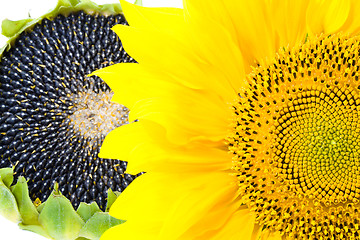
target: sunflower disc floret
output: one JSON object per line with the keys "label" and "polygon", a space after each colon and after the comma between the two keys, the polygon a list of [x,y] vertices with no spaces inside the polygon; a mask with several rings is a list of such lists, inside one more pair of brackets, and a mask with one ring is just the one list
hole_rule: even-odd
{"label": "sunflower disc floret", "polygon": [[233,154],[234,168],[239,181],[239,193],[250,209],[255,212],[258,223],[274,231],[278,231],[292,238],[299,239],[324,239],[340,236],[347,239],[359,237],[358,221],[359,215],[360,184],[359,151],[360,108],[359,55],[360,46],[358,37],[350,37],[340,34],[327,36],[321,36],[308,39],[306,43],[292,49],[285,49],[279,53],[273,63],[263,66],[256,67],[248,77],[250,87],[237,101],[233,106],[235,117],[234,135],[229,138],[229,150]]}

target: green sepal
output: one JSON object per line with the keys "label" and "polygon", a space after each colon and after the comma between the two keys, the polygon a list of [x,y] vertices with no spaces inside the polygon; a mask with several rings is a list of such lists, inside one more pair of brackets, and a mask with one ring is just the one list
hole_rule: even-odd
{"label": "green sepal", "polygon": [[104,211],[109,212],[109,210],[112,205],[120,194],[120,192],[115,191],[114,193],[109,187],[108,192],[107,199],[106,210]]}
{"label": "green sepal", "polygon": [[41,203],[37,208],[37,210],[40,214],[41,213],[43,208],[44,208],[45,203]]}
{"label": "green sepal", "polygon": [[30,231],[38,234],[42,236],[47,238],[51,238],[45,230],[39,225],[26,225],[22,223],[19,223],[19,227],[20,229]]}
{"label": "green sepal", "polygon": [[[57,240],[80,240],[99,239],[100,235],[109,228],[124,222],[123,220],[119,220],[110,216],[107,212],[102,212],[96,202],[89,204],[81,203],[76,212],[73,208],[69,200],[62,195],[58,189],[58,184],[54,184],[54,190],[47,200],[36,207],[30,198],[26,179],[23,177],[19,177],[16,184],[10,187],[3,183],[3,176],[8,184],[13,178],[13,168],[4,168],[0,170],[0,213],[11,221],[18,222],[21,229],[31,231],[41,235],[45,237]],[[120,193],[109,189],[108,196],[107,209],[109,209]]]}
{"label": "green sepal", "polygon": [[86,222],[87,221],[97,212],[101,212],[101,211],[96,202],[92,202],[91,204],[86,204],[88,203],[81,202],[77,210],[77,212],[82,219]]}
{"label": "green sepal", "polygon": [[2,23],[2,34],[7,37],[9,37],[9,38],[13,36],[23,28],[28,22],[32,21],[32,19],[26,19],[15,21],[10,20],[8,19],[4,19]]}
{"label": "green sepal", "polygon": [[[58,189],[58,184],[55,183],[53,192],[46,201],[42,203],[37,207],[33,203],[30,198],[26,179],[23,177],[19,177],[16,184],[10,188],[3,183],[2,176],[9,181],[9,175],[13,177],[13,168],[5,169],[0,169],[0,213],[10,220],[15,222],[19,222],[20,229],[31,231],[48,238],[59,240],[80,240],[99,239],[100,235],[110,227],[123,223],[124,221],[113,218],[106,212],[102,212],[96,202],[89,204],[85,203],[81,203],[76,212],[73,208],[69,200],[62,195]],[[110,207],[120,193],[109,191],[110,201],[106,204]]]}
{"label": "green sepal", "polygon": [[106,213],[101,212],[97,212],[89,219],[81,230],[79,235],[80,237],[84,237],[92,240],[99,239],[102,234],[108,229],[112,227],[120,224],[124,222],[126,222],[125,221],[117,219],[113,217]]}
{"label": "green sepal", "polygon": [[19,176],[17,183],[12,187],[11,188],[12,192],[15,197],[17,201],[18,206],[22,219],[22,224],[27,225],[38,225],[39,223],[38,221],[39,213],[30,198],[29,195],[28,187],[27,182],[23,176],[21,176],[20,178]]}
{"label": "green sepal", "polygon": [[80,3],[75,6],[75,9],[79,11],[80,10],[82,10],[89,14],[92,14],[101,12],[102,15],[107,16],[112,15],[115,13],[121,13],[122,11],[122,9],[120,3],[98,5],[88,0],[82,0]]}
{"label": "green sepal", "polygon": [[4,184],[9,188],[13,181],[13,169],[11,168],[4,168],[0,169],[0,176]]}
{"label": "green sepal", "polygon": [[80,1],[81,0],[69,0],[69,3],[73,6],[77,5]]}
{"label": "green sepal", "polygon": [[39,222],[42,226],[49,234],[52,238],[56,239],[69,240],[73,240],[77,238],[79,233],[81,229],[85,223],[81,217],[76,213],[69,200],[62,195],[61,195],[59,191],[55,183],[54,190],[47,200],[39,216]]}
{"label": "green sepal", "polygon": [[8,187],[5,185],[0,176],[0,214],[2,215],[11,221],[16,222],[22,221],[21,220],[21,216],[19,211],[18,208],[16,200],[14,196]]}

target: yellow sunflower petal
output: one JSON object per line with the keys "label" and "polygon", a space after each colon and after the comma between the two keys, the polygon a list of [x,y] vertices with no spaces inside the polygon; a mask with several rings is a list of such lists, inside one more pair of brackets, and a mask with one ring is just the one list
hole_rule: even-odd
{"label": "yellow sunflower petal", "polygon": [[[129,14],[131,27],[123,27],[120,25],[114,27],[115,32],[123,39],[123,36],[130,36],[124,38],[123,43],[127,52],[140,63],[150,63],[155,67],[159,67],[165,72],[170,68],[174,72],[190,60],[197,63],[190,66],[184,66],[189,71],[180,71],[175,75],[183,82],[183,78],[189,74],[196,73],[193,69],[208,64],[210,69],[217,68],[218,64],[229,59],[236,59],[236,61],[228,61],[227,65],[221,69],[216,69],[223,73],[221,78],[216,81],[209,81],[202,86],[208,86],[216,82],[221,83],[220,87],[229,87],[236,91],[240,87],[244,87],[245,82],[236,80],[244,78],[243,62],[241,54],[236,45],[228,43],[227,45],[220,44],[225,40],[230,39],[229,33],[215,22],[211,22],[213,31],[209,32],[204,29],[205,26],[200,26],[187,22],[183,14],[183,10],[167,8],[161,10],[157,8],[150,9],[132,5],[124,2],[124,12]],[[159,44],[160,40],[167,42],[173,46],[168,48],[162,44]],[[191,36],[198,33],[202,30],[201,38],[192,38]],[[174,49],[176,52],[177,59],[172,58]],[[146,61],[149,57],[152,61]],[[164,29],[168,31],[159,31]],[[200,81],[204,78],[198,78]]]}
{"label": "yellow sunflower petal", "polygon": [[149,8],[136,5],[130,3],[124,0],[120,0],[121,5],[124,13],[126,13],[126,18],[130,26],[149,29],[150,28],[161,31],[167,31],[167,33],[178,34],[183,31],[185,24],[183,16],[183,9],[175,8]]}
{"label": "yellow sunflower petal", "polygon": [[[134,180],[118,198],[112,206],[110,210],[111,215],[117,218],[131,221],[135,221],[143,219],[148,219],[155,222],[161,222],[166,217],[167,213],[171,208],[174,201],[174,197],[178,196],[178,189],[175,187],[181,187],[181,185],[175,181],[171,180],[182,180],[178,177],[172,176],[168,179],[169,175],[165,175],[152,173],[147,173]],[[160,185],[159,182],[167,182],[173,185],[171,189],[168,189],[169,185]],[[169,204],[163,205],[164,201]],[[146,202],[142,201],[147,198]]]}
{"label": "yellow sunflower petal", "polygon": [[306,14],[308,6],[309,0],[292,0],[288,1],[280,0],[274,0],[276,1],[271,1],[269,12],[271,14],[271,18],[276,36],[276,51],[282,47],[292,47],[296,44],[304,40],[307,31],[306,18]]}
{"label": "yellow sunflower petal", "polygon": [[341,31],[349,33],[351,35],[358,35],[360,31],[360,15],[358,14],[360,11],[360,2],[356,0],[352,0],[351,2],[351,6],[349,12],[347,20],[345,22],[340,30]]}
{"label": "yellow sunflower petal", "polygon": [[[173,36],[149,29],[144,29],[120,25],[116,25],[113,29],[121,39],[126,51],[141,64],[155,69],[176,82],[192,88],[206,89],[218,92],[232,92],[235,94],[239,88],[245,87],[244,73],[241,53],[236,50],[232,50],[231,45],[222,48],[215,40],[217,35],[221,35],[218,30],[215,35],[208,36],[205,31],[203,41],[195,41],[199,39],[185,39],[191,37],[197,29],[189,27],[186,32]],[[237,62],[230,62],[222,69],[218,69],[218,63],[236,58]],[[214,43],[206,41],[209,39],[214,39]],[[161,42],[169,43],[165,46]],[[189,82],[190,78],[194,81]],[[230,71],[226,68],[233,69]]]}
{"label": "yellow sunflower petal", "polygon": [[[160,81],[158,77],[157,79],[154,72],[146,68],[142,65],[134,63],[124,63],[122,64],[115,64],[111,66],[98,70],[92,73],[92,75],[96,75],[102,78],[109,86],[115,93],[112,100],[121,103],[126,106],[130,109],[133,109],[137,102],[141,99],[145,99],[149,98],[153,96],[152,92],[148,91],[148,88],[153,85],[162,83],[170,86],[170,84],[164,81]],[[126,79],[126,84],[124,84],[124,79]]]}
{"label": "yellow sunflower petal", "polygon": [[309,6],[307,13],[307,20],[310,32],[315,35],[317,34],[324,33],[328,34],[333,33],[339,31],[348,19],[351,7],[351,0],[326,0],[328,1],[320,0],[311,0]]}
{"label": "yellow sunflower petal", "polygon": [[245,65],[247,73],[251,70],[250,67],[256,61],[260,61],[266,58],[272,58],[275,54],[276,50],[276,41],[270,19],[268,13],[268,8],[267,4],[260,0],[248,1],[244,0],[236,1],[217,1],[209,3],[209,1],[193,1],[189,0],[184,3],[185,10],[188,14],[189,18],[194,18],[194,22],[199,23],[204,18],[206,22],[210,17],[214,22],[221,23],[232,35],[232,40],[239,46],[245,60]]}
{"label": "yellow sunflower petal", "polygon": [[[151,219],[152,222],[162,222],[161,232],[159,232],[159,239],[175,239],[186,231],[200,218],[207,218],[206,214],[209,210],[224,204],[230,206],[236,195],[235,193],[237,188],[235,184],[229,185],[229,178],[235,178],[225,173],[215,173],[198,175],[190,174],[177,175],[173,174],[161,174],[147,173],[136,179],[118,198],[110,210],[110,214],[117,218],[124,219],[131,221],[137,221],[137,219]],[[210,227],[204,224],[200,229],[201,233],[207,231]],[[160,182],[167,182],[161,186],[156,186]],[[147,199],[146,204],[142,203],[144,198]],[[234,211],[234,207],[232,209],[227,215]],[[168,202],[164,207],[163,201]],[[213,221],[218,221],[214,217]],[[226,209],[221,210],[225,213]],[[119,237],[123,236],[122,232]],[[224,221],[220,218],[219,221]]]}
{"label": "yellow sunflower petal", "polygon": [[[131,109],[131,119],[147,119],[159,123],[167,129],[167,135],[170,141],[179,144],[184,144],[194,139],[205,138],[214,141],[222,141],[228,132],[228,127],[230,123],[229,118],[231,115],[230,107],[225,103],[220,100],[217,96],[209,93],[197,94],[202,91],[193,90],[187,91],[177,91],[174,89],[173,91],[163,92],[162,93],[169,96],[173,94],[178,96],[182,96],[181,100],[176,98],[169,98],[161,97],[145,99]],[[165,99],[173,99],[170,101],[164,102]],[[157,91],[161,91],[163,89],[157,89]],[[182,115],[182,118],[177,117]]]}
{"label": "yellow sunflower petal", "polygon": [[[167,128],[167,135],[170,140],[179,144],[183,144],[190,140],[198,138],[207,138],[213,141],[218,141],[224,138],[227,134],[228,125],[230,124],[231,110],[228,104],[229,99],[224,99],[225,96],[232,97],[229,93],[222,97],[218,92],[188,88],[181,85],[160,79],[154,78],[154,70],[151,71],[133,64],[117,64],[94,73],[104,79],[114,89],[115,94],[112,100],[121,103],[131,109],[130,114],[130,121],[138,119],[148,119],[159,123]],[[120,83],[119,79],[124,79],[124,76],[128,82],[123,88],[124,84]],[[148,92],[155,84],[157,87]],[[171,96],[183,96],[180,98],[174,98]],[[177,118],[180,114],[184,118]],[[137,97],[143,98],[140,102]]]}
{"label": "yellow sunflower petal", "polygon": [[[195,187],[192,187],[186,191],[180,191],[181,194],[174,205],[168,216],[164,221],[164,225],[160,234],[163,239],[178,238],[188,230],[195,224],[210,216],[208,214],[214,207],[223,206],[221,209],[224,213],[236,197],[237,187],[234,180],[235,176],[231,176],[227,173],[218,173],[214,172],[199,175],[193,178],[189,177],[186,180],[183,184],[191,184]],[[212,225],[204,225],[202,226],[198,226],[198,230],[207,231]]]}
{"label": "yellow sunflower petal", "polygon": [[[138,28],[130,26],[117,25],[112,28],[122,40],[124,47],[128,53],[140,63],[155,65],[160,64],[160,66],[167,68],[178,63],[187,68],[192,69],[196,68],[196,66],[192,66],[186,61],[182,61],[189,57],[193,57],[190,49],[189,49],[180,42],[183,37],[181,33],[177,39],[177,36],[171,36],[165,32],[161,32],[151,29]],[[161,40],[169,43],[169,45],[165,46],[158,41]],[[180,57],[175,59],[174,53]]]}
{"label": "yellow sunflower petal", "polygon": [[[220,202],[209,211],[206,216],[200,221],[199,221],[186,231],[179,239],[212,239],[212,237],[215,233],[220,231],[227,222],[232,218],[234,213],[241,208],[243,208],[238,201],[234,201],[230,205],[227,200],[226,202]],[[243,207],[247,208],[246,206]]]}
{"label": "yellow sunflower petal", "polygon": [[[205,17],[200,20],[193,16],[186,16],[188,21],[187,30],[189,31],[185,34],[192,36],[197,35],[197,38],[191,38],[190,41],[194,52],[199,58],[203,62],[210,66],[212,70],[210,76],[216,72],[221,74],[219,76],[217,73],[212,82],[218,82],[221,84],[217,88],[221,91],[222,85],[229,91],[233,90],[239,92],[241,88],[244,88],[248,85],[244,78],[245,74],[245,68],[247,65],[244,60],[237,43],[234,40],[230,32],[217,22],[213,21],[211,18]],[[206,29],[211,25],[212,32]],[[209,71],[205,68],[202,68],[202,71]],[[227,42],[227,44],[222,44],[223,42]],[[232,58],[232,62],[228,60]]]}
{"label": "yellow sunflower petal", "polygon": [[[179,171],[179,169],[184,172],[205,171],[230,169],[231,163],[226,159],[229,157],[227,152],[223,143],[216,144],[211,148],[204,144],[196,143],[190,148],[180,147],[172,144],[166,140],[166,130],[160,125],[150,121],[143,120],[132,124],[126,125],[113,131],[106,137],[101,149],[99,156],[103,158],[110,158],[125,159],[129,162],[127,170],[130,173],[136,174],[141,171]],[[168,160],[173,157],[172,161]]]}
{"label": "yellow sunflower petal", "polygon": [[[218,196],[205,196],[210,190],[211,186],[206,186],[207,183],[213,183],[213,186],[224,186],[225,181],[221,181],[217,182],[218,178],[213,178],[222,176],[221,173],[197,176],[193,174],[186,174],[182,175],[178,174],[169,174],[147,173],[134,180],[131,184],[117,199],[110,210],[110,214],[115,217],[121,219],[134,220],[147,218],[156,221],[162,221],[166,222],[166,218],[170,211],[177,211],[177,205],[182,203],[181,198],[185,197],[183,193],[191,191],[194,195],[192,199],[189,199],[188,203],[194,200],[199,200],[198,195],[203,195],[205,202],[207,197],[214,197],[218,199],[218,202],[222,202],[220,196],[224,196],[224,193],[234,191],[234,185],[230,185],[226,182],[225,188],[220,190],[224,192]],[[145,205],[143,201],[145,197],[147,200]],[[233,197],[230,197],[228,201],[231,201]],[[162,202],[167,202],[166,206]],[[166,184],[159,185],[161,182]],[[173,221],[178,221],[174,219]],[[168,224],[173,224],[169,222]]]}
{"label": "yellow sunflower petal", "polygon": [[150,219],[149,221],[143,222],[142,223],[136,222],[126,222],[117,226],[113,227],[109,229],[101,236],[100,240],[112,240],[116,239],[137,240],[141,240],[139,239],[148,240],[159,240],[158,235],[159,232],[161,227],[161,224],[154,222]]}
{"label": "yellow sunflower petal", "polygon": [[251,239],[254,240],[282,240],[287,239],[278,232],[272,232],[268,230],[262,230],[264,231],[259,231],[255,238]]}
{"label": "yellow sunflower petal", "polygon": [[204,240],[208,239],[217,240],[224,240],[222,239],[231,240],[252,240],[253,235],[253,231],[255,223],[255,218],[253,213],[248,210],[250,209],[245,208],[241,208],[233,214],[221,228],[203,235],[203,236],[194,239],[199,240]]}
{"label": "yellow sunflower petal", "polygon": [[152,168],[156,168],[162,161],[168,157],[162,148],[158,148],[158,143],[163,143],[164,147],[169,144],[163,139],[165,139],[165,133],[164,128],[157,124],[151,122],[143,121],[140,123],[133,123],[116,129],[108,134],[104,141],[98,157],[107,158],[126,159],[129,163],[127,168],[127,172],[136,174],[142,171],[147,171]]}
{"label": "yellow sunflower petal", "polygon": [[266,238],[263,239],[265,240],[280,240],[284,239],[283,235],[282,237],[281,234],[278,232],[274,233],[268,234],[270,235]]}

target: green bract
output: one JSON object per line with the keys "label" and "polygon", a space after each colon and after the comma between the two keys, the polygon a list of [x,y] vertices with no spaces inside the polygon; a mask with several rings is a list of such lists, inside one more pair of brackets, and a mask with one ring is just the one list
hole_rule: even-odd
{"label": "green bract", "polygon": [[[103,212],[99,209],[98,205],[94,202],[90,204],[85,203],[81,203],[76,212],[69,200],[64,197],[58,190],[57,185],[50,196],[47,201],[36,207],[29,197],[27,183],[24,177],[20,177],[15,185],[11,186],[13,172],[11,168],[4,168],[0,170],[0,213],[10,220],[18,222],[21,229],[32,231],[48,238],[69,240],[80,239],[99,239],[103,232],[113,226],[123,223],[124,221],[113,218],[107,212]],[[107,208],[108,210],[119,193],[114,193],[109,189],[109,199]]]}

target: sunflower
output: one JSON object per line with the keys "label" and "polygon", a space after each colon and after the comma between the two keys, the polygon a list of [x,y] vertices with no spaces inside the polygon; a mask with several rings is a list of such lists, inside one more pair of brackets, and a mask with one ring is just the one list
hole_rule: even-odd
{"label": "sunflower", "polygon": [[107,84],[97,76],[87,77],[94,70],[120,62],[136,62],[123,49],[121,41],[110,28],[116,24],[127,24],[119,4],[98,5],[90,1],[72,0],[59,0],[55,8],[37,19],[27,19],[16,21],[4,20],[2,24],[2,33],[10,39],[0,51],[0,213],[10,220],[19,223],[20,228],[32,231],[52,239],[98,239],[107,228],[124,222],[108,215],[108,209],[117,197],[136,176],[125,173],[127,163],[117,159],[101,159],[98,155],[104,137],[115,128],[128,123],[128,109],[123,105],[110,102],[113,93]]}
{"label": "sunflower", "polygon": [[[130,108],[130,121],[138,121],[114,130],[105,139],[100,152],[102,158],[127,159],[129,173],[147,172],[134,181],[113,204],[110,213],[114,217],[128,220],[124,224],[111,228],[103,235],[103,239],[359,239],[360,160],[359,156],[360,92],[359,72],[360,44],[360,4],[356,1],[234,1],[204,1],[184,0],[184,9],[138,7],[125,2],[121,3],[130,26],[115,25],[114,29],[123,41],[125,49],[139,64],[128,63],[118,64],[99,70],[94,73],[104,79],[114,91],[113,101],[121,103]],[[125,84],[117,79],[124,77],[129,81]]]}

